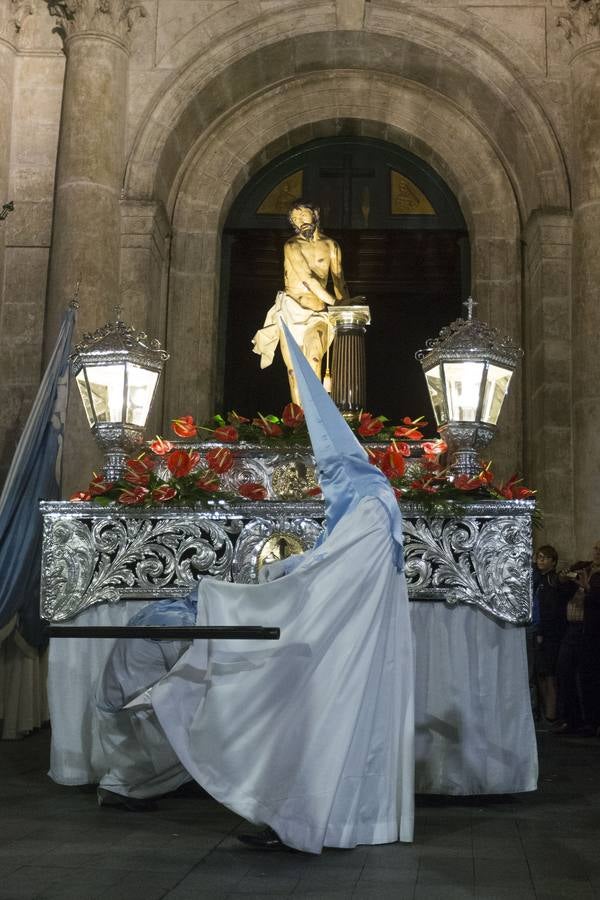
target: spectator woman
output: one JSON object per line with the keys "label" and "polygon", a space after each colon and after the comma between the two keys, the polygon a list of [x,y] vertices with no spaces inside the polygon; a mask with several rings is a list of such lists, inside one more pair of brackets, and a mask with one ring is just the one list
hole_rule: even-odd
{"label": "spectator woman", "polygon": [[536,577],[534,581],[534,600],[533,621],[535,626],[534,641],[534,675],[540,699],[540,710],[548,724],[555,724],[557,720],[557,664],[560,645],[566,629],[566,608],[570,585],[565,586],[559,581],[556,569],[558,558],[557,550],[552,545],[544,545],[538,549],[535,558]]}

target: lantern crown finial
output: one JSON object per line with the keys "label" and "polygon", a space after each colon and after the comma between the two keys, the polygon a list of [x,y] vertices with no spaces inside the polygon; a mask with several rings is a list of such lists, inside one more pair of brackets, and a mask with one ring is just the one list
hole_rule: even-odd
{"label": "lantern crown finial", "polygon": [[120,319],[121,307],[115,307],[116,321],[107,323],[92,333],[86,333],[82,336],[82,340],[74,349],[70,358],[72,367],[76,368],[82,353],[88,356],[92,354],[101,356],[107,363],[111,355],[120,360],[125,353],[132,361],[155,368],[157,365],[162,368],[162,363],[170,356],[162,349],[159,340],[149,338],[145,332],[136,330],[133,326],[128,325]]}
{"label": "lantern crown finial", "polygon": [[466,307],[467,313],[467,319],[470,320],[473,318],[474,307],[477,303],[472,296],[468,296],[470,297],[462,304]]}
{"label": "lantern crown finial", "polygon": [[459,318],[443,328],[437,337],[426,341],[426,348],[419,350],[415,355],[420,362],[429,366],[443,359],[486,359],[491,362],[515,368],[523,354],[522,349],[507,335],[502,334],[499,330],[473,316],[473,307],[477,305],[471,296],[465,303],[467,307],[467,319]]}

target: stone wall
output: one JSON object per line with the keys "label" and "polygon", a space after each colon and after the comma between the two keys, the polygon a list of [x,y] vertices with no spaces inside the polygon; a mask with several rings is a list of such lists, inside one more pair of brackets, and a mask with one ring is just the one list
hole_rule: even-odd
{"label": "stone wall", "polygon": [[[165,341],[172,355],[151,429],[178,412],[209,413],[214,403],[219,292],[220,232],[233,199],[252,174],[284,150],[317,136],[359,132],[392,141],[425,158],[453,188],[469,225],[473,263],[473,287],[481,315],[524,344],[528,359],[509,399],[493,454],[500,470],[525,467],[526,480],[538,483],[547,517],[544,538],[557,542],[562,554],[585,553],[599,526],[592,508],[586,510],[575,544],[570,540],[579,493],[595,494],[600,475],[594,462],[572,472],[573,441],[592,442],[585,410],[597,401],[577,359],[595,359],[586,322],[596,314],[594,252],[593,172],[600,148],[594,113],[598,0],[417,0],[152,0],[109,0],[100,7],[92,0],[3,0],[6,9],[0,40],[0,124],[11,139],[0,148],[0,186],[6,199],[15,199],[16,210],[0,228],[1,341],[5,370],[0,408],[0,466],[5,471],[39,377],[44,332],[47,352],[75,280],[82,278],[79,332],[97,326],[120,300],[125,317]],[[66,457],[65,493],[80,485],[99,459],[78,411],[72,410]],[[574,211],[576,253],[584,246],[584,262],[570,268],[570,225]],[[571,142],[574,106],[585,113],[585,126]],[[571,423],[572,383],[577,389],[576,415]],[[572,297],[576,297],[577,314],[571,329]]]}
{"label": "stone wall", "polygon": [[0,204],[14,199],[15,209],[0,226],[0,355],[2,370],[0,381],[0,481],[4,479],[17,440],[34,398],[41,375],[45,300],[52,217],[52,207],[64,64],[60,41],[52,32],[47,9],[41,0],[4,1],[0,23]]}

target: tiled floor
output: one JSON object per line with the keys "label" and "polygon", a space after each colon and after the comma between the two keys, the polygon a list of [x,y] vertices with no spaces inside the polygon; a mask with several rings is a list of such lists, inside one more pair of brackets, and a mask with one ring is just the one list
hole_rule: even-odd
{"label": "tiled floor", "polygon": [[49,732],[41,732],[21,742],[0,744],[0,899],[41,898],[56,900],[130,900],[297,897],[330,898],[445,900],[469,897],[510,900],[600,897],[600,740],[540,735],[540,788],[537,793],[492,799],[418,798],[415,844],[360,848],[352,851],[328,850],[318,857],[284,852],[268,853],[246,849],[234,839],[242,821],[203,794],[163,799],[155,813],[136,813],[97,808],[94,791],[56,786],[47,777]]}

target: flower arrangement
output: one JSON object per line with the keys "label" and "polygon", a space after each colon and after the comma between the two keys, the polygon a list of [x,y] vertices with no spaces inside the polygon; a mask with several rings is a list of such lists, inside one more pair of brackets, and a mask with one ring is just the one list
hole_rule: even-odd
{"label": "flower arrangement", "polygon": [[[101,505],[115,503],[127,506],[154,506],[168,503],[187,506],[214,500],[244,499],[257,501],[267,499],[268,491],[262,483],[242,483],[234,494],[222,487],[222,478],[235,464],[235,455],[225,444],[235,445],[240,442],[264,443],[270,446],[310,444],[302,408],[290,402],[283,410],[281,417],[259,414],[251,420],[231,411],[226,418],[217,414],[208,425],[198,425],[190,414],[172,420],[171,427],[177,438],[188,441],[198,437],[200,432],[210,434],[210,440],[221,444],[202,454],[197,450],[184,448],[158,435],[138,457],[127,461],[125,472],[118,482],[109,482],[100,474],[94,474],[87,490],[78,492],[71,497],[71,501],[91,501]],[[429,424],[422,418],[404,417],[400,425],[391,425],[385,417],[362,412],[348,423],[359,439],[364,442],[371,462],[385,474],[399,499],[424,502],[432,508],[440,501],[452,500],[460,502],[468,493],[483,499],[524,499],[532,497],[535,492],[523,486],[516,474],[503,484],[495,484],[490,462],[484,463],[480,472],[474,477],[450,475],[440,460],[448,448],[442,439],[425,440],[422,430]],[[320,487],[306,489],[306,496],[320,496]]]}

